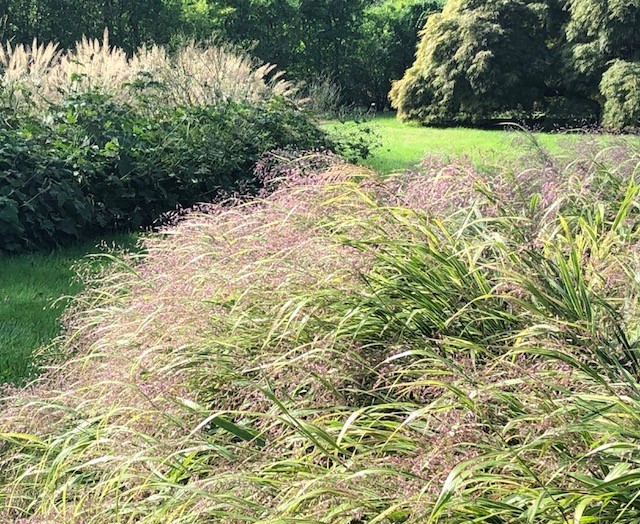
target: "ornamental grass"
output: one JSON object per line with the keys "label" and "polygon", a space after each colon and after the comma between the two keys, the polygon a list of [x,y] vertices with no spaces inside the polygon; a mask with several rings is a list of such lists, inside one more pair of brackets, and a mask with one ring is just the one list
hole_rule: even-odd
{"label": "ornamental grass", "polygon": [[89,286],[66,314],[66,333],[48,353],[49,371],[25,389],[6,389],[0,414],[0,522],[23,523],[402,523],[631,523],[640,521],[640,411],[638,194],[636,150],[622,142],[606,151],[585,147],[569,160],[540,156],[522,161],[518,168],[477,169],[461,160],[450,164],[428,157],[416,171],[385,179],[334,157],[270,160],[260,165],[268,190],[260,198],[205,206],[144,241],[145,255],[111,255],[116,263],[87,277]]}

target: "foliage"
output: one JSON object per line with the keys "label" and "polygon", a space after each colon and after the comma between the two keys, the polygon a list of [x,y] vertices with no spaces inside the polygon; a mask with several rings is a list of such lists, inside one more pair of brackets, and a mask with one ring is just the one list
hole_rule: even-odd
{"label": "foliage", "polygon": [[603,113],[603,125],[610,128],[621,129],[629,127],[637,127],[640,122],[640,62],[628,62],[621,60],[615,60],[603,75],[600,85],[600,93],[604,100]]}
{"label": "foliage", "polygon": [[99,37],[107,26],[118,45],[131,53],[144,43],[167,43],[176,28],[176,21],[180,20],[182,11],[180,3],[172,0],[103,0],[88,2],[49,0],[0,0],[0,12],[6,16],[8,36],[20,43],[30,42],[35,38],[45,41],[57,42],[64,47],[69,47],[84,37],[93,38]]}
{"label": "foliage", "polygon": [[442,13],[431,16],[424,30],[414,65],[407,70],[403,79],[395,83],[390,96],[401,117],[427,123],[475,122],[488,118],[536,118],[541,116],[574,126],[581,121],[619,128],[635,126],[638,121],[632,107],[627,108],[618,103],[618,115],[613,118],[611,75],[620,75],[620,66],[614,66],[606,79],[604,75],[616,59],[628,63],[630,71],[640,58],[640,42],[636,28],[640,13],[640,3],[592,0],[496,1],[480,3],[469,0],[456,0],[448,3]]}
{"label": "foliage", "polygon": [[[379,109],[388,105],[388,95],[392,81],[401,77],[414,61],[416,47],[418,43],[418,35],[429,15],[442,9],[443,2],[439,0],[386,0],[373,3],[366,8],[362,16],[361,38],[356,51],[354,52],[357,62],[351,64],[348,59],[345,64],[351,69],[352,83],[360,85],[360,93],[351,96],[353,100],[372,101]],[[347,76],[344,72],[340,77],[341,81]]]}
{"label": "foliage", "polygon": [[56,41],[65,49],[71,49],[77,40],[98,38],[106,26],[114,43],[130,55],[144,45],[158,44],[181,48],[186,40],[230,42],[243,46],[265,62],[277,64],[280,70],[287,70],[291,78],[299,82],[309,82],[316,78],[328,75],[342,84],[343,102],[367,105],[375,102],[383,106],[392,79],[399,77],[410,64],[419,28],[426,13],[441,8],[441,0],[313,0],[152,0],[108,0],[87,3],[53,0],[0,0],[0,13],[7,12],[7,36],[17,44],[30,43],[34,37],[42,41]]}
{"label": "foliage", "polygon": [[43,125],[25,124],[15,131],[5,130],[3,199],[0,217],[3,233],[0,249],[12,251],[27,248],[64,244],[88,234],[149,226],[164,213],[173,209],[220,198],[224,195],[254,191],[258,187],[252,176],[253,165],[269,149],[287,146],[318,147],[330,145],[324,134],[289,102],[276,98],[267,102],[222,102],[215,105],[169,108],[156,107],[140,113],[129,106],[114,103],[110,96],[88,93],[69,98],[62,106],[54,107]]}
{"label": "foliage", "polygon": [[568,0],[568,7],[570,17],[566,27],[567,48],[564,63],[568,77],[568,83],[574,90],[592,98],[597,97],[599,84],[602,77],[612,60],[636,61],[640,59],[640,36],[637,29],[640,18],[640,2],[634,0],[627,2],[610,2],[599,0]]}
{"label": "foliage", "polygon": [[520,170],[478,170],[464,161],[449,164],[428,157],[418,171],[383,180],[329,156],[313,162],[303,155],[300,173],[288,154],[285,169],[276,167],[269,196],[233,207],[213,206],[207,215],[194,214],[162,234],[147,238],[148,253],[141,262],[125,258],[96,279],[68,315],[69,334],[61,343],[58,365],[31,387],[7,392],[1,416],[0,518],[8,521],[121,522],[395,522],[632,523],[637,521],[639,370],[637,355],[640,188],[636,182],[637,150],[621,141],[607,151],[584,144],[573,160],[565,163],[543,154],[524,160]]}
{"label": "foliage", "polygon": [[51,149],[56,139],[43,134],[35,139],[26,125],[24,132],[8,129],[0,129],[0,225],[1,235],[0,246],[2,250],[15,251],[28,247],[65,243],[83,236],[92,223],[93,209],[92,202],[83,190],[81,183],[74,175],[72,169],[64,159],[52,153]]}
{"label": "foliage", "polygon": [[416,119],[426,123],[440,123],[458,120],[475,120],[487,118],[496,113],[517,109],[529,111],[542,99],[550,65],[550,55],[547,43],[550,37],[546,31],[548,7],[545,3],[520,0],[514,2],[492,1],[479,3],[472,0],[454,0],[447,3],[442,13],[432,15],[425,26],[414,64],[406,73],[403,79],[395,83],[390,95],[393,106],[397,108],[401,119]]}

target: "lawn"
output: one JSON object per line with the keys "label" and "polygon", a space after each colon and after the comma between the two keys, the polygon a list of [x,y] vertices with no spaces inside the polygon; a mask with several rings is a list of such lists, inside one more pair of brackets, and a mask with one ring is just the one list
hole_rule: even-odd
{"label": "lawn", "polygon": [[[87,254],[101,252],[97,240],[49,253],[38,253],[10,256],[0,256],[0,384],[7,382],[14,383],[19,382],[34,373],[33,353],[40,347],[49,343],[59,334],[60,328],[59,318],[67,302],[65,298],[78,293],[83,286],[74,278],[75,274],[73,266]],[[136,239],[132,236],[121,235],[108,241],[120,246],[128,246],[133,244]]]}
{"label": "lawn", "polygon": [[[394,114],[386,114],[374,118],[367,124],[381,136],[381,145],[365,163],[377,171],[387,173],[411,167],[427,154],[443,154],[453,156],[468,156],[476,163],[492,163],[508,158],[514,159],[528,148],[534,147],[536,142],[553,153],[558,153],[567,145],[578,140],[580,135],[570,135],[558,133],[532,133],[521,131],[489,130],[458,127],[444,128],[435,128],[400,122],[396,119]],[[353,124],[333,124],[338,129]]]}

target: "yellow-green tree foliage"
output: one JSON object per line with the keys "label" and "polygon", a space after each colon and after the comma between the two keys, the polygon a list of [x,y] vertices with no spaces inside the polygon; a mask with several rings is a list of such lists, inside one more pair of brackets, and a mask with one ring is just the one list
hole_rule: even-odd
{"label": "yellow-green tree foliage", "polygon": [[402,79],[394,83],[390,96],[393,106],[397,108],[401,119],[416,119],[424,123],[438,123],[459,120],[478,120],[504,110],[520,109],[528,111],[543,97],[548,69],[551,61],[548,29],[549,3],[523,0],[450,0],[442,12],[430,16],[422,33],[415,62]]}
{"label": "yellow-green tree foliage", "polygon": [[[565,29],[567,43],[563,59],[563,66],[568,73],[567,84],[582,91],[585,96],[597,98],[599,86],[605,72],[612,64],[612,60],[636,61],[640,60],[640,0],[568,0],[567,7],[570,16]],[[619,67],[612,71],[612,75],[618,75]]]}
{"label": "yellow-green tree foliage", "polygon": [[603,75],[600,84],[600,92],[603,102],[602,124],[608,128],[622,129],[632,127],[637,127],[640,120],[640,62],[629,62],[621,60],[615,60],[609,68]]}

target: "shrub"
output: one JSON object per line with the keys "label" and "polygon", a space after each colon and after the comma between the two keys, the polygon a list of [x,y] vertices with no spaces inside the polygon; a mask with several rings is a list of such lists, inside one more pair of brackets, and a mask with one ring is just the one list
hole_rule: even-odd
{"label": "shrub", "polygon": [[[261,185],[253,177],[253,166],[269,149],[290,147],[302,149],[333,148],[351,158],[368,155],[373,141],[364,133],[326,135],[294,99],[296,89],[269,65],[260,65],[244,53],[226,46],[200,46],[190,43],[172,53],[159,46],[141,48],[132,55],[109,45],[107,33],[103,41],[82,39],[73,50],[62,51],[54,44],[0,45],[0,103],[3,109],[0,128],[4,130],[12,172],[7,174],[13,185],[4,187],[2,216],[5,234],[0,239],[0,252],[62,244],[87,234],[149,226],[167,211],[255,190]],[[22,161],[17,162],[13,151],[19,149]]]}
{"label": "shrub", "polygon": [[5,173],[3,224],[5,233],[0,240],[0,251],[56,245],[87,234],[149,226],[164,213],[178,208],[227,197],[233,194],[254,192],[259,186],[252,173],[254,164],[270,149],[291,146],[302,148],[327,147],[331,144],[324,134],[290,102],[280,98],[263,101],[220,102],[206,106],[164,107],[136,107],[114,101],[112,97],[97,92],[71,96],[53,109],[45,122],[23,123],[18,131],[5,131],[7,146],[5,153],[11,169]]}
{"label": "shrub", "polygon": [[253,164],[267,151],[276,147],[295,146],[303,148],[328,145],[323,133],[290,103],[276,99],[266,102],[224,102],[211,106],[168,109],[152,118],[137,115],[132,111],[116,107],[103,97],[83,97],[72,101],[59,126],[67,146],[81,144],[81,148],[71,151],[74,164],[83,174],[87,189],[100,212],[99,221],[102,226],[116,227],[148,225],[162,213],[178,206],[184,207],[235,193],[255,190],[257,186],[252,175]]}
{"label": "shrub", "polygon": [[83,237],[91,227],[94,210],[90,199],[64,159],[51,153],[51,143],[48,139],[39,141],[29,136],[27,131],[23,132],[7,129],[0,129],[0,232],[0,250],[16,251],[23,249],[65,243]]}

